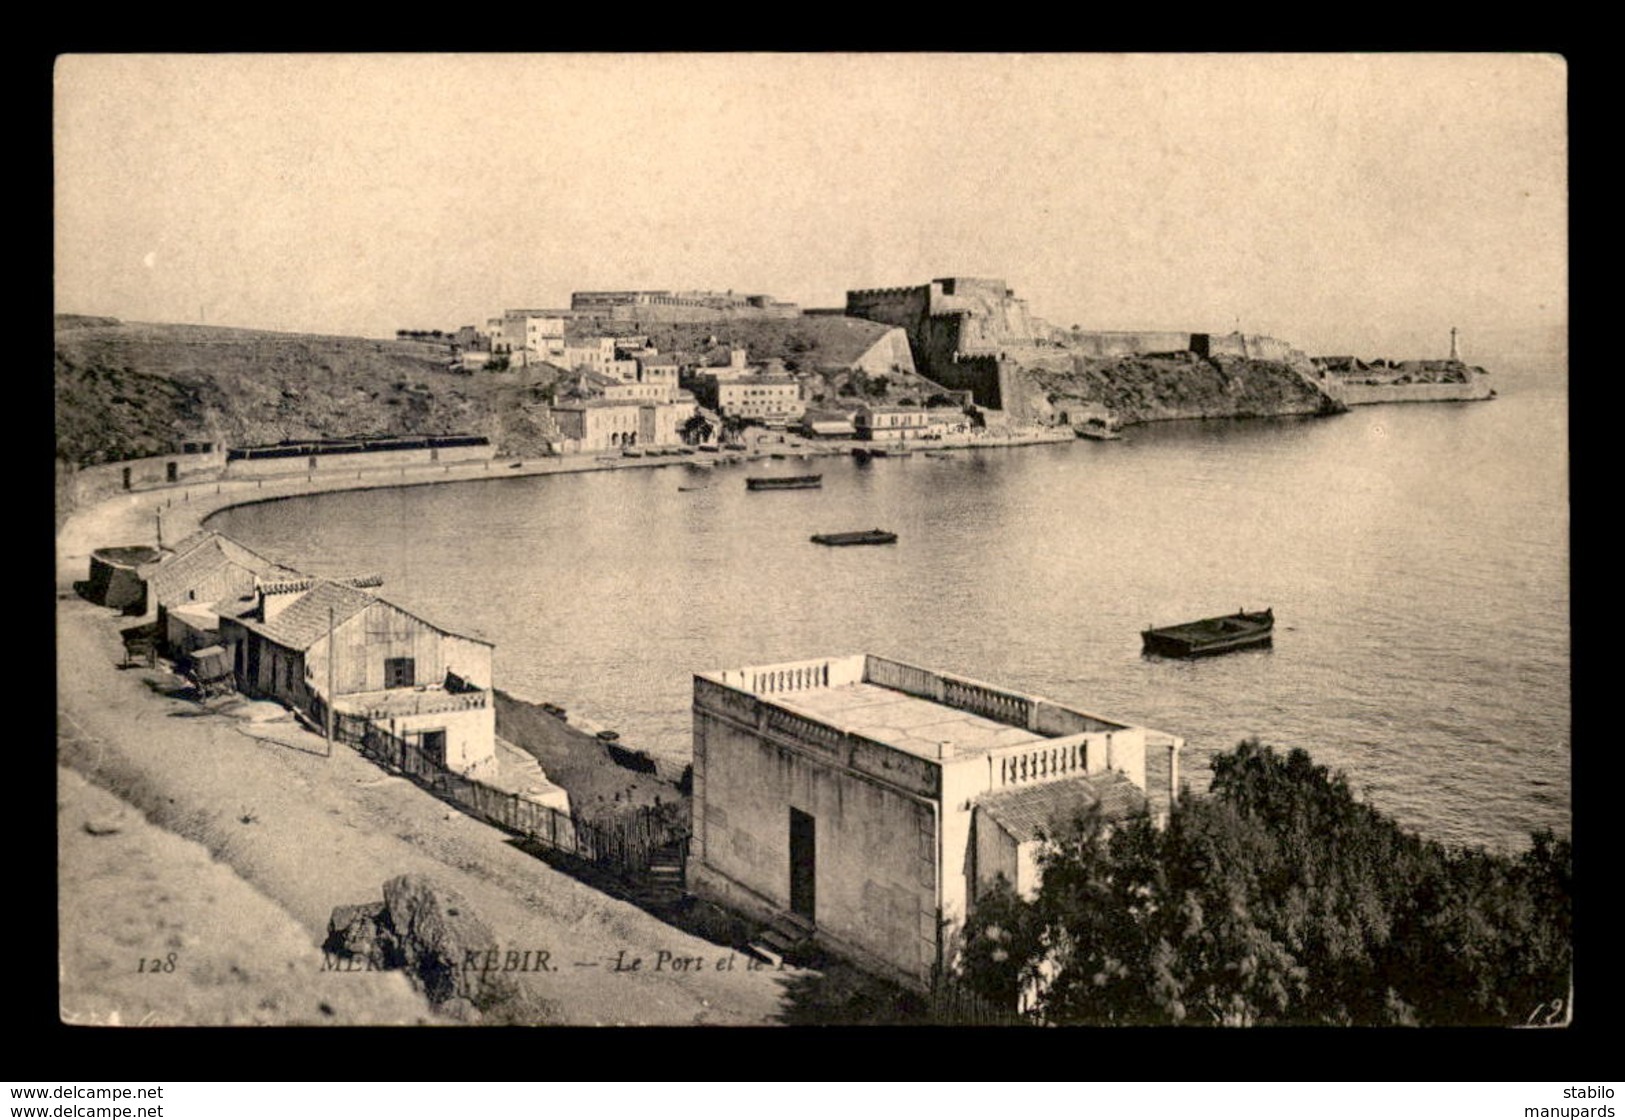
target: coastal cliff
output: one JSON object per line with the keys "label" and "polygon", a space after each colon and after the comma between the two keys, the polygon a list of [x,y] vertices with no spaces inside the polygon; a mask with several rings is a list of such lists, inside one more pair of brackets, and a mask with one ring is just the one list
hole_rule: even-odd
{"label": "coastal cliff", "polygon": [[[377,433],[412,435],[476,434],[488,437],[499,455],[530,456],[545,453],[555,433],[547,403],[565,371],[543,363],[504,371],[458,372],[446,344],[307,335],[193,325],[125,323],[64,315],[57,322],[55,364],[57,459],[82,467],[167,452],[185,442],[204,438],[234,446]],[[1006,410],[1021,421],[1068,425],[1096,416],[1125,424],[1175,419],[1325,414],[1344,410],[1335,390],[1290,362],[1184,352],[1169,355],[1094,357],[1061,351],[1050,362],[1016,361],[1000,374],[1009,388]],[[867,374],[860,365],[893,328],[852,320],[815,318],[763,327],[752,336],[751,360],[778,361],[802,379],[809,403],[832,407],[872,402],[913,404],[931,401],[939,387],[905,368]],[[692,345],[697,358],[712,336],[704,324],[669,329],[660,345]]]}
{"label": "coastal cliff", "polygon": [[1179,419],[1236,418],[1331,414],[1344,411],[1346,407],[1314,378],[1287,362],[1224,356],[1202,358],[1187,352],[1172,356],[1072,357],[1069,368],[1019,367],[1013,382],[1018,409],[1038,419],[1075,424],[1095,416],[1126,424]]}

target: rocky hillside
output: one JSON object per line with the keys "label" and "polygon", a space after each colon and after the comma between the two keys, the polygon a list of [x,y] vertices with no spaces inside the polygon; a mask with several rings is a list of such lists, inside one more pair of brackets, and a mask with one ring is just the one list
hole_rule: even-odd
{"label": "rocky hillside", "polygon": [[83,465],[160,453],[199,437],[234,444],[270,443],[285,439],[381,434],[487,434],[500,442],[511,431],[517,443],[506,451],[527,452],[526,435],[535,433],[534,410],[560,372],[548,366],[498,377],[449,372],[444,345],[306,335],[185,325],[120,323],[61,316],[56,334],[55,371],[57,454],[61,461]]}
{"label": "rocky hillside", "polygon": [[[188,325],[125,323],[87,316],[58,316],[55,340],[56,457],[64,464],[85,465],[163,453],[200,438],[235,445],[380,434],[478,434],[490,437],[501,455],[540,454],[553,431],[546,403],[563,371],[543,364],[502,372],[453,373],[446,343],[319,336]],[[1252,417],[1342,410],[1309,378],[1279,362],[1187,358],[1073,359],[1050,369],[1023,369],[1027,415],[1077,422],[1090,415],[1111,415],[1123,422],[1199,417]],[[752,363],[769,363],[803,378],[806,398],[817,407],[836,408],[871,401],[932,404],[938,387],[911,372],[867,375],[846,368],[888,330],[883,325],[833,316],[798,319],[663,325],[646,329],[657,347],[692,360],[725,361],[729,345],[744,345]]]}
{"label": "rocky hillside", "polygon": [[1032,395],[1028,403],[1037,414],[1065,415],[1073,424],[1090,416],[1111,417],[1122,423],[1178,419],[1326,414],[1344,411],[1344,406],[1325,392],[1313,379],[1286,363],[1228,357],[1206,359],[1191,355],[1175,358],[1126,357],[1109,359],[1077,358],[1069,370],[1024,368],[1020,376]]}
{"label": "rocky hillside", "polygon": [[689,361],[725,364],[731,345],[745,347],[751,365],[777,360],[791,373],[843,370],[892,329],[883,324],[838,316],[814,316],[785,319],[741,320],[674,324],[666,323],[634,324],[605,322],[605,333],[645,335],[658,350],[675,353]]}
{"label": "rocky hillside", "polygon": [[[210,439],[230,445],[273,443],[281,440],[383,434],[479,434],[489,436],[503,455],[540,454],[552,429],[545,403],[565,371],[544,364],[501,372],[454,373],[447,365],[452,352],[446,343],[319,336],[189,325],[128,323],[88,316],[58,316],[56,325],[55,374],[57,457],[65,463],[84,465],[165,453],[190,440]],[[844,370],[888,330],[877,324],[834,317],[775,321],[664,325],[648,328],[657,347],[692,360],[727,361],[729,345],[745,345],[753,364],[771,362],[806,379],[808,399],[832,407],[869,400],[923,402],[936,388],[912,373],[870,378]]]}

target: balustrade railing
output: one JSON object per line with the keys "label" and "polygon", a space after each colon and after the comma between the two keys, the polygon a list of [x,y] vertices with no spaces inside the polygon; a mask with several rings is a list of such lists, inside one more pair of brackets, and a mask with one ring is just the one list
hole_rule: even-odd
{"label": "balustrade railing", "polygon": [[1013,750],[992,757],[994,789],[1046,781],[1089,772],[1090,750],[1105,750],[1103,741],[1080,737],[1063,741],[1054,741]]}
{"label": "balustrade railing", "polygon": [[[391,698],[385,703],[374,705],[355,705],[348,707],[348,711],[369,719],[379,720],[414,715],[425,715],[485,708],[490,706],[490,693],[482,690],[477,692],[417,694],[408,705],[403,697]],[[346,703],[341,696],[339,704]]]}

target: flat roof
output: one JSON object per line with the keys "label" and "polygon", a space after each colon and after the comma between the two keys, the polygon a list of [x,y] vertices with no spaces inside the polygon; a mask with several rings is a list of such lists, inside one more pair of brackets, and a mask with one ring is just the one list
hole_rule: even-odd
{"label": "flat roof", "polygon": [[1026,743],[1047,742],[1047,736],[943,704],[870,683],[859,683],[770,694],[761,698],[780,707],[923,758],[938,759],[940,743],[953,743],[951,758],[964,758]]}

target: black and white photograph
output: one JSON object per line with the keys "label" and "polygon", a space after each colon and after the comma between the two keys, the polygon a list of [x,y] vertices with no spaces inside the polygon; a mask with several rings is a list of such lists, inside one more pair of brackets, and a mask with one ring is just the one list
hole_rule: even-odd
{"label": "black and white photograph", "polygon": [[61,54],[53,68],[57,1018],[80,1027],[495,1026],[1455,1027],[1559,1030],[1574,1025],[1571,737],[1567,62],[1542,53],[630,53]]}

